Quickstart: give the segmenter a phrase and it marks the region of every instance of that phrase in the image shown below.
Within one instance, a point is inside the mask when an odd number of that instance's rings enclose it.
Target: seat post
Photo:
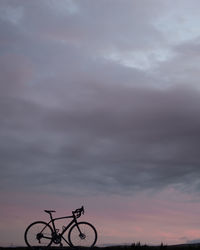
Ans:
[[[51,221],[53,219],[52,214],[50,211],[49,213]]]
[[[53,217],[52,214],[52,212],[57,212],[53,210],[44,210],[45,212],[49,214],[50,218],[51,219],[49,223],[52,223],[52,225],[55,232],[56,230]]]
[[[56,228],[54,222],[54,218],[53,220],[52,214],[53,213],[49,212],[50,217],[54,231],[56,232]]]

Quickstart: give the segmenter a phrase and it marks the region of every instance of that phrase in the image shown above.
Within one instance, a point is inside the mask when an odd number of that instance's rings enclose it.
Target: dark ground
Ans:
[[[183,250],[200,250],[200,244],[192,244],[174,245],[167,245],[153,246],[143,245],[137,244],[133,244],[129,246],[118,246],[100,247],[94,247],[93,250],[161,250]],[[26,247],[0,247],[0,250],[30,250]],[[71,250],[70,247],[61,247],[63,248],[57,247],[51,247],[47,249],[50,250]],[[43,250],[46,248],[38,248],[35,250]],[[79,250],[83,249],[84,250],[88,248],[78,248]]]

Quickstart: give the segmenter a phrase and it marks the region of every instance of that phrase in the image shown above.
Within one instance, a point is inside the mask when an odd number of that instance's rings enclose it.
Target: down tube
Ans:
[[[61,238],[70,246],[72,245],[66,240],[64,236],[63,236],[65,232],[69,229],[72,224],[74,224],[75,220],[74,219],[66,226],[68,227],[64,227],[66,228],[62,231],[61,236]],[[68,238],[68,237],[67,236],[67,238]]]

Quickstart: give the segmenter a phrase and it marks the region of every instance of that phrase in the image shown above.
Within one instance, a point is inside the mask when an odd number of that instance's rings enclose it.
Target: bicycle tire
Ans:
[[[48,247],[52,244],[53,240],[52,238],[53,230],[50,225],[43,221],[36,221],[29,225],[25,231],[24,235],[24,239],[28,247],[32,248],[37,247]]]
[[[68,240],[71,246],[74,247],[92,247],[96,244],[97,238],[97,232],[94,226],[91,224],[87,222],[79,222],[76,224],[74,224],[70,229],[68,235]],[[82,235],[81,236],[77,227],[77,224],[78,224],[79,227],[82,233]]]

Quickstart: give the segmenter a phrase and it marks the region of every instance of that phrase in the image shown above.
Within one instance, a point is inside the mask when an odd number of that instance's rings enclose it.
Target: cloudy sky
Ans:
[[[34,220],[49,219],[42,209],[56,209],[58,215],[70,214],[71,210],[84,205],[87,211],[83,219],[95,224],[99,234],[99,244],[140,242],[150,244],[171,244],[195,241],[200,238],[200,91],[199,83],[200,69],[200,2],[196,0],[50,0],[37,1],[16,0],[0,0],[0,171],[0,212],[0,245],[24,245],[23,234],[26,226]]]

